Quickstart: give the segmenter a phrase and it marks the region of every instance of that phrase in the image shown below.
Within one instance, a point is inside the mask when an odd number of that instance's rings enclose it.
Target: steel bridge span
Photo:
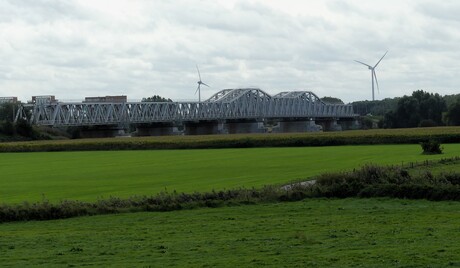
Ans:
[[[353,121],[356,116],[351,105],[325,103],[313,93],[309,91],[290,91],[282,92],[272,96],[257,88],[239,88],[235,89],[225,89],[218,92],[203,102],[105,102],[91,103],[85,102],[44,102],[22,105],[17,114],[17,118],[21,117],[36,125],[43,125],[57,127],[80,126],[102,126],[114,128],[135,124],[140,129],[150,128],[148,135],[167,135],[173,134],[171,130],[162,131],[162,134],[158,134],[159,127],[171,129],[179,124],[186,125],[189,130],[184,132],[186,134],[239,133],[245,133],[260,132],[260,125],[269,122],[276,122],[277,126],[281,125],[280,132],[316,131],[323,128],[314,123],[321,121],[322,125],[331,124],[334,131],[337,120]],[[205,127],[208,131],[190,130]],[[156,127],[158,133],[154,134],[150,130]]]
[[[257,88],[239,88],[237,89],[227,89],[220,91],[205,101],[201,102],[135,102],[113,103],[80,103],[71,102],[39,103],[23,106],[18,113],[18,117],[22,116],[32,124],[53,126],[57,127],[70,126],[115,125],[126,124],[159,123],[220,120],[280,119],[293,118],[315,119],[324,118],[355,118],[351,105],[335,104],[327,104],[320,100],[314,93],[307,91],[296,91],[282,92],[272,96]]]

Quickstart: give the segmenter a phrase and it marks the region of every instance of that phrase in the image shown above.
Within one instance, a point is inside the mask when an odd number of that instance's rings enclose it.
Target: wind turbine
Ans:
[[[373,102],[375,100],[374,95],[374,78],[377,85],[378,93],[379,91],[379,87],[377,77],[375,71],[375,69],[381,61],[384,58],[388,51],[385,52],[385,53],[380,59],[374,66],[371,66],[367,64],[360,61],[355,60],[355,62],[362,64],[368,67],[369,70],[371,70],[372,86],[372,98]]]
[[[195,94],[198,92],[199,96],[199,102],[201,102],[201,85],[204,85],[208,87],[210,86],[203,82],[202,83],[200,72],[198,66],[196,65],[197,70],[199,77],[199,81],[197,82],[198,86],[196,91]]]

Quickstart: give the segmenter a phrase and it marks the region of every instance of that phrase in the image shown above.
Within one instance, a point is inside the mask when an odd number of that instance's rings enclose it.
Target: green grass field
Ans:
[[[308,199],[300,202],[281,203],[182,211],[141,213],[98,216],[41,222],[25,222],[0,224],[0,266],[29,267],[33,266],[52,267],[96,266],[102,267],[307,267],[460,267],[460,233],[459,229],[460,215],[460,202],[431,202],[422,200],[358,199],[329,200],[325,199]]]
[[[460,234],[458,224],[460,220],[460,202],[431,202],[423,200],[359,199],[330,200],[324,199],[308,199],[304,201],[167,212],[133,213],[87,217],[39,222],[17,222],[0,224],[0,266],[28,267],[32,266],[51,267],[97,266],[140,267],[254,267],[261,266],[284,267],[433,267],[460,266]],[[369,163],[398,165],[460,156],[460,144],[444,144],[444,155],[422,155],[420,145],[374,145],[285,148],[116,151],[0,153],[0,203],[14,203],[39,201],[45,198],[53,202],[66,199],[92,201],[113,196],[153,195],[166,189],[188,192],[282,184],[310,178],[321,173],[350,170]],[[460,164],[447,165],[435,164],[427,168],[435,172],[460,171]],[[411,172],[423,172],[423,166]]]
[[[460,144],[444,144],[445,153],[441,155],[422,155],[420,145],[390,145],[278,148],[224,149],[194,150],[113,151],[71,152],[7,153],[0,154],[0,203],[16,203],[26,201],[39,201],[44,197],[52,202],[67,199],[75,199],[89,201],[112,196],[127,197],[134,195],[152,195],[164,190],[186,192],[205,191],[245,187],[257,187],[269,184],[281,184],[303,179],[326,172],[349,170],[368,163],[389,164],[397,164],[456,156],[460,155]]]

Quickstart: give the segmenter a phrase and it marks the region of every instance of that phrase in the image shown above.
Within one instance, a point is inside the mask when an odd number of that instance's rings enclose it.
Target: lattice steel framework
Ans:
[[[63,126],[106,125],[114,125],[130,123],[180,122],[187,121],[257,119],[310,118],[351,118],[355,116],[351,105],[325,104],[314,93],[307,91],[298,91],[282,92],[272,96],[257,88],[239,88],[237,89],[225,89],[215,94],[204,102],[137,102],[115,103],[70,103],[62,102],[46,104],[25,105],[21,107],[17,117],[22,116],[34,124],[40,125]]]

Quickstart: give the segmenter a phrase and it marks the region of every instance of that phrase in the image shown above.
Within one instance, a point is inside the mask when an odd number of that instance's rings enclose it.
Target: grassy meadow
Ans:
[[[460,234],[458,224],[460,220],[460,202],[392,199],[384,198],[357,199],[353,198],[337,199],[309,198],[299,202],[263,203],[241,206],[234,203],[226,207],[160,212],[145,212],[72,218],[59,220],[0,223],[0,267],[73,267],[77,266],[128,267],[337,267],[433,267],[460,266]],[[101,139],[70,141],[47,141],[0,144],[0,151],[25,151],[21,152],[0,153],[0,205],[47,200],[54,202],[65,200],[95,201],[113,197],[127,198],[131,196],[153,195],[163,191],[196,192],[289,183],[295,181],[310,179],[324,173],[353,170],[365,164],[398,165],[460,156],[460,143],[443,144],[444,155],[423,155],[420,144],[377,145],[357,145],[317,147],[293,147],[298,141],[303,146],[321,141],[316,139],[328,139],[329,145],[356,139],[369,143],[392,140],[398,143],[447,134],[446,139],[457,140],[460,128],[442,128],[435,130],[427,129],[357,132],[250,136],[234,136],[210,137],[181,137]],[[424,173],[426,168],[435,174],[446,171],[460,172],[458,161],[414,167],[410,173]],[[197,149],[167,150],[171,148],[215,148],[236,145],[258,148]],[[271,143],[281,147],[268,147]]]
[[[151,195],[162,191],[197,192],[244,187],[258,187],[270,184],[283,184],[298,180],[304,180],[321,173],[353,169],[369,163],[398,165],[402,163],[439,159],[460,155],[460,144],[445,144],[443,155],[422,155],[420,145],[372,145],[284,148],[215,149],[185,150],[104,151],[62,152],[6,153],[0,154],[0,203],[14,203],[39,201],[44,198],[52,202],[63,200],[74,200],[91,201],[112,196],[125,197],[136,195]]]
[[[52,267],[96,266],[111,267],[313,267],[460,267],[460,233],[458,223],[460,219],[460,202],[433,202],[422,200],[376,199],[308,199],[300,202],[277,203],[207,209],[202,209],[167,212],[151,212],[87,217],[39,222],[21,222],[0,224],[0,262],[2,266],[29,267],[33,266]]]

